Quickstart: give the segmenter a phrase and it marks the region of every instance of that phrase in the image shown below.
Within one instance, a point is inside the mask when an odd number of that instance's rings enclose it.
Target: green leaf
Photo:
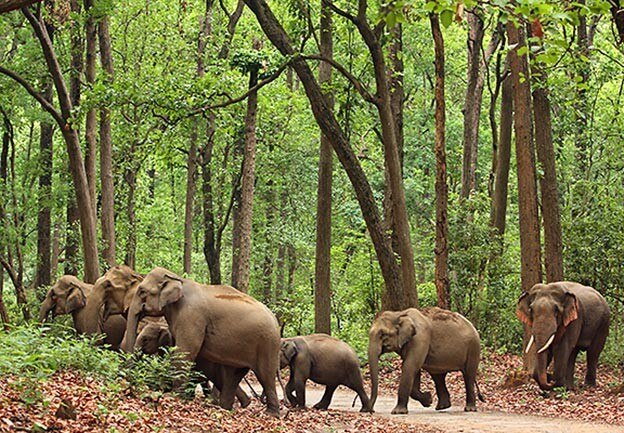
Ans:
[[[454,14],[452,10],[446,9],[440,13],[440,18],[441,22],[445,28],[447,28],[452,24],[453,16]]]

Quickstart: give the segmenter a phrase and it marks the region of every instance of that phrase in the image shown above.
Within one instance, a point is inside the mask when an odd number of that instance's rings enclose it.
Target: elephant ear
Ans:
[[[159,332],[158,341],[159,348],[160,347],[168,347],[173,345],[172,337],[170,332],[168,328],[162,327]]]
[[[159,300],[159,309],[161,312],[166,305],[172,304],[179,301],[183,296],[182,284],[182,280],[176,277],[165,274],[163,285],[160,291]]]
[[[578,318],[578,302],[577,298],[574,294],[570,292],[566,292],[565,296],[565,300],[563,314],[563,326],[566,327],[572,322]]]
[[[398,331],[398,341],[399,347],[403,347],[416,333],[416,327],[413,321],[409,316],[406,315],[399,317],[397,329]]]
[[[65,307],[65,312],[70,313],[78,309],[83,308],[86,304],[86,298],[82,290],[79,286],[72,284],[69,291],[66,302]]]
[[[528,292],[523,292],[519,298],[517,304],[516,315],[521,322],[531,327],[533,323],[532,322],[530,310],[530,298]]]
[[[281,349],[284,355],[288,362],[291,362],[293,358],[297,355],[298,351],[297,345],[296,345],[294,341],[286,341],[282,343]]]

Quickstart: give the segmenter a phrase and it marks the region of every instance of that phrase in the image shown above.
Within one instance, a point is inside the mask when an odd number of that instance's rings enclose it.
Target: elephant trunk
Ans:
[[[374,406],[378,395],[379,375],[379,357],[381,354],[381,343],[372,339],[369,342],[368,356],[371,381],[371,387],[370,408],[371,412],[374,408]]]
[[[127,319],[126,331],[120,346],[121,350],[125,352],[133,352],[134,350],[137,337],[138,325],[142,317],[142,310],[141,301],[136,297],[134,297],[129,309]]]
[[[533,373],[533,377],[536,381],[542,390],[551,390],[555,384],[548,381],[547,371],[548,367],[548,354],[555,338],[555,332],[551,329],[546,330],[548,331],[542,332],[539,331],[535,333],[534,353],[536,358],[535,367]]]
[[[51,310],[55,307],[55,303],[52,300],[50,296],[46,296],[40,308],[39,317],[39,322],[42,323],[46,322],[49,314]]]

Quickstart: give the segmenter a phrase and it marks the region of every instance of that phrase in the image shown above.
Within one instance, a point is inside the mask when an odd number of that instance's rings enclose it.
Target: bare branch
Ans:
[[[380,103],[379,99],[372,94],[366,88],[361,81],[354,76],[345,68],[339,63],[331,59],[318,55],[309,55],[307,56],[302,56],[303,59],[313,60],[317,60],[329,63],[333,67],[345,77],[354,87],[366,101],[376,105]]]
[[[334,5],[334,3],[330,0],[322,0],[323,4],[327,5],[330,9],[338,15],[342,17],[347,19],[355,24],[357,23],[358,19],[357,17],[341,9]]]
[[[16,73],[10,70],[0,66],[0,73],[1,73],[9,77],[18,83],[32,96],[40,103],[44,110],[51,114],[52,116],[62,129],[65,125],[65,121],[62,116],[50,102],[49,102],[38,92],[22,77]]]

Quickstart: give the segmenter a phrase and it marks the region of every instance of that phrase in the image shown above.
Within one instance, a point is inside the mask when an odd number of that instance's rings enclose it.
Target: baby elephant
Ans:
[[[293,406],[305,407],[305,383],[309,379],[319,384],[326,385],[325,392],[321,400],[313,408],[326,410],[330,404],[334,392],[339,385],[344,385],[356,392],[362,403],[361,412],[371,412],[368,396],[364,390],[359,360],[355,352],[347,343],[325,334],[312,334],[312,335],[281,339],[280,369],[290,366],[290,377],[286,387],[286,396]],[[296,396],[292,395],[294,390]]]

